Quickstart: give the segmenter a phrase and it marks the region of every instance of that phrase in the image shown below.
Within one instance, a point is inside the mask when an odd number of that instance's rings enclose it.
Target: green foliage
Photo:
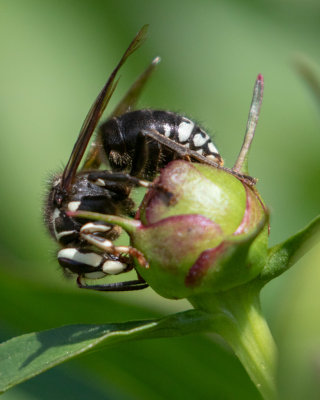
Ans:
[[[312,97],[290,64],[294,51],[306,52],[319,65],[319,4],[315,1],[289,3],[284,1],[237,2],[213,1],[188,2],[170,1],[154,2],[138,0],[134,4],[125,0],[53,2],[19,1],[4,2],[0,19],[1,72],[0,77],[1,217],[0,244],[1,267],[0,314],[2,339],[68,324],[104,324],[108,322],[156,318],[189,307],[184,303],[166,301],[150,291],[133,295],[108,295],[84,293],[71,289],[73,283],[64,281],[48,249],[51,245],[44,232],[40,215],[46,175],[65,164],[88,108],[134,32],[145,23],[151,24],[149,40],[123,71],[115,99],[119,99],[129,85],[155,55],[160,55],[163,61],[142,98],[141,105],[181,111],[204,124],[213,135],[227,165],[231,166],[242,139],[254,79],[258,72],[263,73],[266,80],[265,99],[250,162],[251,173],[259,179],[259,189],[271,212],[271,244],[279,243],[307,224],[319,211],[319,121]],[[46,398],[88,398],[88,393],[98,399],[167,398],[202,398],[253,399],[259,396],[240,365],[229,352],[208,337],[196,335],[184,338],[134,342],[89,355],[55,369],[3,395],[4,399]],[[315,252],[297,267],[266,287],[263,293],[263,304],[280,350],[280,383],[283,399],[319,398],[317,367],[319,360],[319,255]]]
[[[240,364],[231,353],[204,335],[197,334],[192,336],[167,339],[158,339],[128,342],[126,337],[120,346],[114,344],[106,349],[100,347],[98,352],[91,352],[85,357],[78,357],[76,361],[69,363],[63,368],[56,368],[20,386],[22,393],[29,394],[35,397],[43,398],[43,392],[38,394],[39,388],[51,387],[53,381],[58,385],[52,389],[52,396],[62,396],[67,399],[74,395],[81,399],[94,394],[100,399],[110,396],[114,398],[173,398],[177,396],[200,396],[207,399],[208,394],[221,398],[233,399],[236,395],[241,399],[256,399],[257,393]],[[7,306],[1,309],[2,321],[6,321],[6,331],[2,330],[5,339],[12,337],[14,333],[45,329],[48,333],[40,333],[43,339],[48,338],[47,347],[40,348],[49,351],[49,345],[57,344],[58,338],[54,333],[65,330],[72,331],[71,327],[64,327],[51,330],[51,328],[68,324],[89,324],[86,326],[106,326],[105,322],[138,319],[150,320],[155,318],[159,319],[159,314],[143,306],[133,305],[131,293],[128,297],[129,306],[124,302],[119,302],[118,296],[102,296],[98,294],[68,289],[54,288],[50,285],[37,283],[24,279],[14,273],[6,274],[0,270],[1,281],[4,289],[0,291],[0,303]],[[14,356],[24,358],[27,362],[23,365],[26,369],[37,364],[42,355],[37,339],[35,352],[30,348],[29,358],[25,351]],[[8,381],[4,382],[11,370],[1,368],[2,389],[8,386]],[[7,342],[0,346],[1,352],[1,365],[8,365],[4,355]],[[192,328],[198,330],[204,322],[201,317],[194,320],[197,326]],[[230,373],[235,377],[233,386],[228,385]],[[18,373],[13,379],[20,379],[24,371],[19,369]],[[35,334],[26,334],[20,338],[34,338]],[[59,354],[63,346],[63,339],[60,347],[53,347]],[[79,338],[85,341],[91,335],[89,328],[85,338]],[[167,330],[165,335],[172,335],[178,332]],[[65,382],[69,390],[64,391],[61,382]],[[156,333],[157,325],[153,335],[163,335],[163,331]],[[212,370],[212,363],[217,364],[219,368]],[[166,376],[166,385],[160,384]],[[19,390],[13,389],[12,393],[19,394]],[[183,364],[193,368],[180,368]],[[11,262],[13,269],[18,267]],[[208,357],[203,358],[204,352]],[[122,324],[118,322],[113,326]],[[68,346],[67,339],[64,344]]]
[[[2,370],[0,384],[0,392],[6,390],[15,385],[33,377],[57,365],[82,354],[88,352],[123,342],[141,339],[176,336],[194,333],[199,333],[203,330],[210,330],[210,316],[203,312],[194,310],[151,321],[139,321],[115,324],[95,325],[72,325],[41,332],[32,333],[11,339],[1,345],[0,360]]]

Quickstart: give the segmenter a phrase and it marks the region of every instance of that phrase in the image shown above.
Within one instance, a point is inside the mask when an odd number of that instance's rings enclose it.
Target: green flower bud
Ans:
[[[157,183],[171,194],[155,189],[148,192],[140,208],[139,217],[142,224],[131,236],[131,245],[142,252],[151,266],[147,269],[137,263],[136,267],[139,273],[153,289],[161,295],[168,298],[185,298],[199,293],[223,291],[247,282],[257,276],[263,267],[267,254],[267,241],[268,237],[267,216],[260,198],[255,189],[249,186],[227,171],[202,164],[193,164],[181,160],[170,163],[162,172]]]

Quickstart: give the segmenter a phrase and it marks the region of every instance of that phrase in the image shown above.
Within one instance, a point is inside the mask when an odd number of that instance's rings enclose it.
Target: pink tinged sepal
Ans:
[[[220,292],[245,283],[255,278],[262,270],[267,258],[268,222],[269,221],[268,214],[264,214],[260,222],[247,233],[235,234],[225,240],[219,246],[204,251],[200,255],[189,271],[185,279],[186,286],[204,292]]]
[[[137,262],[136,267],[139,273],[148,283],[154,290],[164,297],[171,298],[183,298],[193,294],[193,288],[188,288],[185,284],[185,278],[191,265],[193,265],[199,255],[205,250],[218,245],[223,239],[223,233],[219,225],[204,216],[188,214],[169,217],[153,224],[146,226],[142,226],[136,230],[135,234],[131,237],[133,246],[140,249],[148,258],[151,263],[148,270],[141,267]]]

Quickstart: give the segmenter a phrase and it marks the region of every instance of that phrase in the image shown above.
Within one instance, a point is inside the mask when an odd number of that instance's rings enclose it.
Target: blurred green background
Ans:
[[[65,281],[55,259],[55,246],[46,233],[42,223],[42,201],[48,177],[66,163],[83,120],[93,100],[134,35],[143,24],[150,23],[149,38],[142,48],[128,61],[121,73],[121,80],[111,105],[115,105],[132,81],[155,56],[161,55],[162,61],[141,99],[140,106],[180,111],[198,121],[212,133],[227,166],[232,166],[241,145],[256,75],[261,72],[265,78],[265,94],[261,114],[250,160],[250,173],[259,179],[258,187],[272,213],[270,243],[274,244],[293,234],[319,213],[320,189],[320,128],[319,107],[311,91],[295,70],[294,58],[303,53],[320,66],[320,4],[318,0],[200,1],[106,0],[78,1],[0,0],[0,135],[1,196],[0,219],[0,319],[2,340],[27,332],[74,323],[99,323],[157,317],[189,308],[187,301],[166,301],[148,289],[142,292],[123,294],[86,293],[76,289],[74,281]],[[255,399],[259,396],[240,365],[228,349],[214,337],[199,335],[190,337],[132,343],[87,356],[54,369],[6,393],[4,399],[113,399]],[[320,246],[301,260],[300,264],[263,290],[262,303],[280,352],[279,383],[283,399],[320,399]]]

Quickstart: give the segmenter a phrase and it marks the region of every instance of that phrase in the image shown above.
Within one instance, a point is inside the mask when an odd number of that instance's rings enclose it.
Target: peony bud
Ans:
[[[150,265],[148,269],[142,267],[137,263],[136,267],[139,273],[153,289],[161,295],[168,298],[185,298],[199,293],[223,291],[247,282],[257,276],[263,267],[267,254],[267,245],[268,233],[266,212],[256,190],[240,180],[232,173],[203,164],[192,164],[182,160],[169,163],[162,171],[157,184],[166,189],[168,193],[154,189],[148,192],[140,208],[139,217],[142,224],[131,236],[131,244],[145,255]]]

